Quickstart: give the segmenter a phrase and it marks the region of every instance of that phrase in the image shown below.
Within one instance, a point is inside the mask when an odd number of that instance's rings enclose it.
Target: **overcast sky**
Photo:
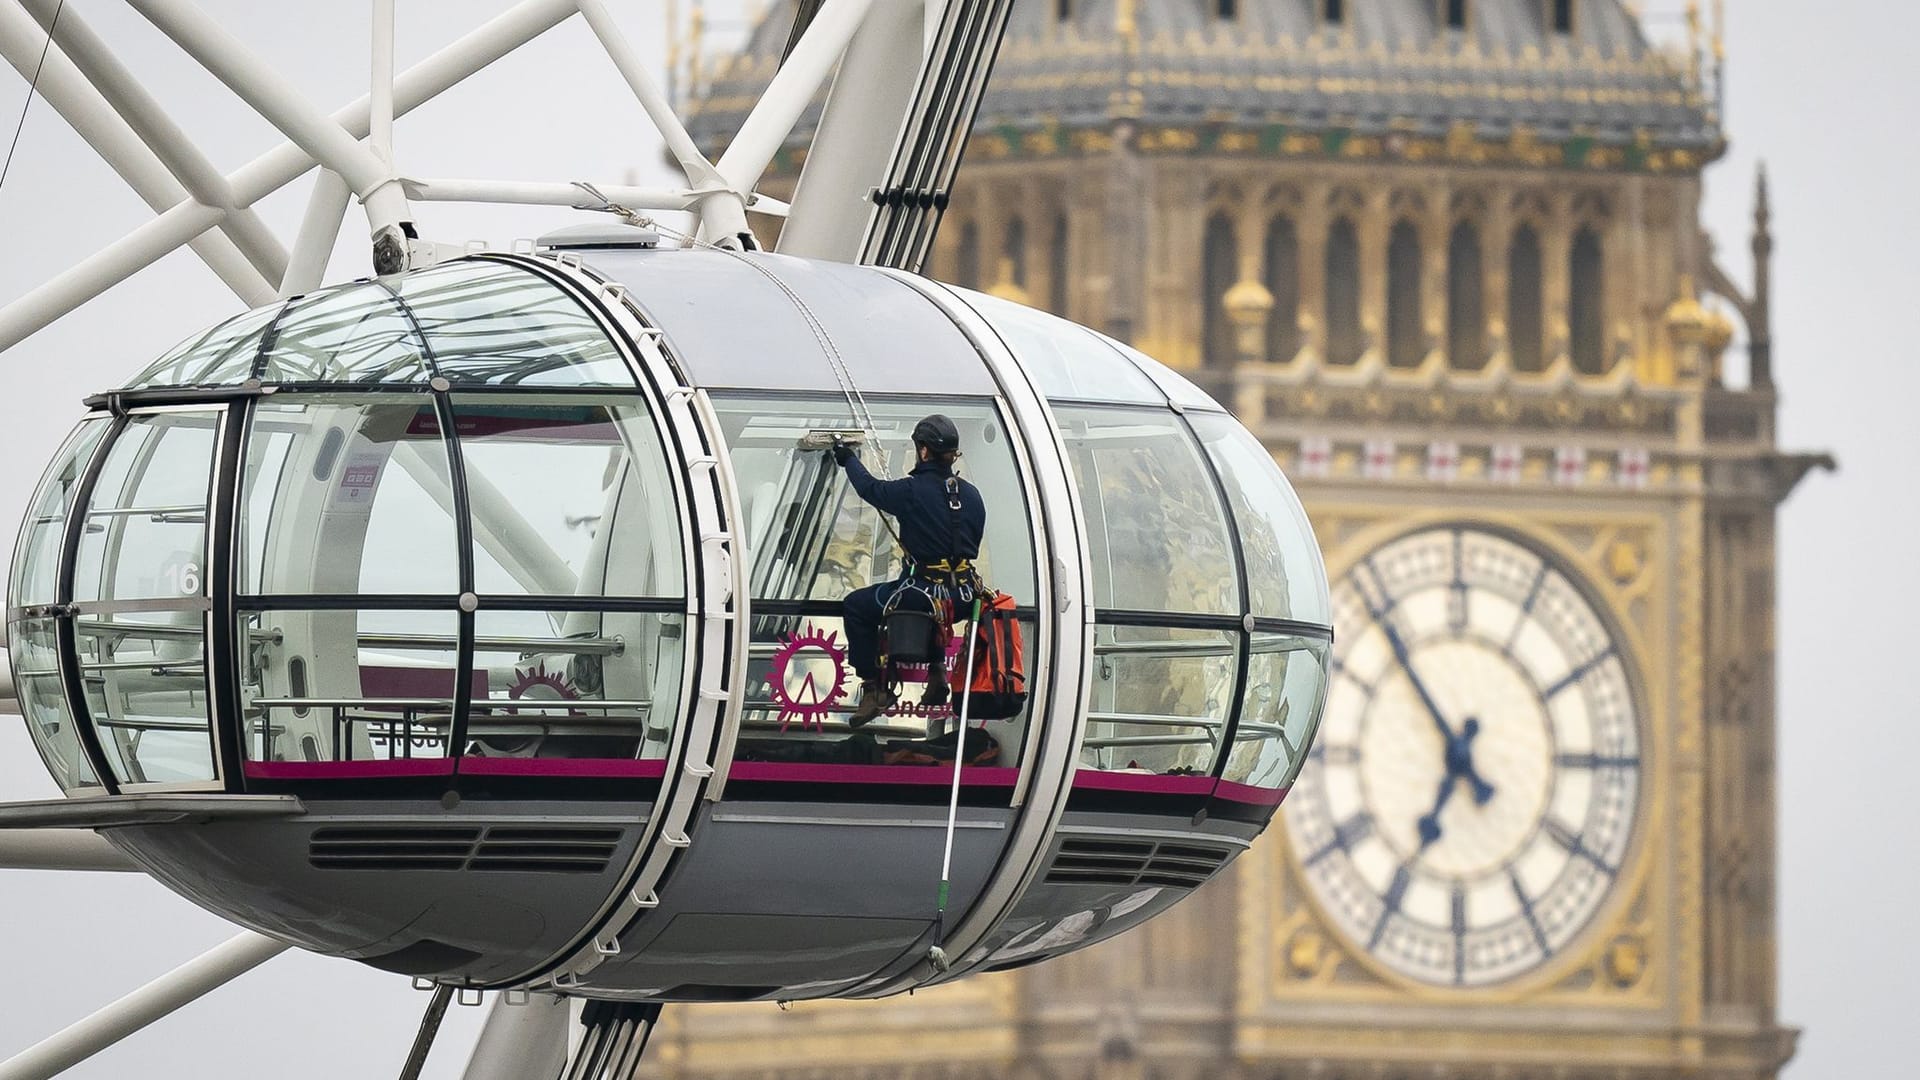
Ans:
[[[1744,0],[1730,5],[1729,156],[1710,171],[1708,224],[1742,278],[1754,163],[1764,157],[1774,180],[1776,364],[1786,447],[1835,451],[1843,472],[1812,475],[1782,512],[1779,603],[1782,1020],[1807,1029],[1789,1078],[1909,1075],[1916,1056],[1920,942],[1911,908],[1920,890],[1912,802],[1920,726],[1908,680],[1920,577],[1914,467],[1920,460],[1920,365],[1904,315],[1920,291],[1920,201],[1912,196],[1920,143],[1900,128],[1920,102],[1911,43],[1920,37],[1920,8],[1879,0]],[[425,998],[397,976],[294,953],[72,1072],[73,1077],[377,1077],[396,1073]],[[658,159],[640,111],[577,19],[398,124],[399,168],[415,175],[618,181]],[[233,929],[137,875],[60,875],[0,870],[0,1059],[230,935]],[[183,250],[0,357],[0,444],[10,468],[0,476],[0,536],[11,537],[38,474],[89,393],[118,384],[175,341],[239,307],[192,255]],[[43,102],[34,102],[0,200],[0,304],[19,295],[150,218],[148,211]],[[278,135],[112,0],[71,0],[224,171],[238,167],[279,141]],[[362,6],[201,2],[326,110],[363,92],[366,68]],[[423,232],[440,239],[510,241],[580,219],[568,210],[480,210],[434,206],[419,212]],[[401,0],[400,65],[422,57],[506,4]],[[56,795],[17,721],[0,721],[0,801]],[[457,1076],[480,1019],[480,1009],[454,1009],[428,1075]],[[331,277],[364,274],[364,217],[354,213],[345,226]],[[617,3],[634,38],[656,56],[660,3]],[[290,237],[305,203],[306,180],[261,206],[266,219]],[[27,85],[0,64],[0,139],[12,133]],[[710,3],[720,20],[742,3]]]

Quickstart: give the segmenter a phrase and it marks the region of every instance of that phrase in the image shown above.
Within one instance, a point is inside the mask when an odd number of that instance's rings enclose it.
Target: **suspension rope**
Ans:
[[[31,104],[37,93],[37,85],[53,42],[55,30],[64,7],[64,0],[60,0],[48,25],[46,39],[29,83],[28,93],[20,114],[20,118],[10,142],[4,164],[0,166],[0,187],[3,187],[26,123]]]
[[[962,671],[963,675],[962,688],[959,695],[958,728],[956,735],[954,767],[946,826],[940,879],[937,891],[934,938],[928,957],[937,969],[945,970],[951,963],[941,944],[945,930],[944,921],[949,897],[953,848],[956,834],[958,805],[961,789],[962,769],[966,756],[966,741],[971,697],[974,650],[979,634],[979,621],[982,604],[981,588],[976,587],[968,627],[968,645]]]

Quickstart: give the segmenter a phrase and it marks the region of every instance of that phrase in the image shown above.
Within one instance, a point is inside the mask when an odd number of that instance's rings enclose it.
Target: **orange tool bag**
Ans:
[[[973,629],[971,671],[953,671],[950,678],[955,697],[955,711],[970,721],[1005,720],[1019,716],[1025,708],[1027,696],[1022,629],[1016,615],[1016,605],[1011,595],[997,592],[983,602]]]

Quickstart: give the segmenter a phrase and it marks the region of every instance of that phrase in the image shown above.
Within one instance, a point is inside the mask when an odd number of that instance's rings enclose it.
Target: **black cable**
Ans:
[[[47,29],[47,37],[31,78],[27,97],[9,147],[4,164],[0,164],[0,187],[3,187],[24,128],[32,101],[37,91],[37,84],[52,44],[59,17],[64,8],[64,0],[60,0]]]

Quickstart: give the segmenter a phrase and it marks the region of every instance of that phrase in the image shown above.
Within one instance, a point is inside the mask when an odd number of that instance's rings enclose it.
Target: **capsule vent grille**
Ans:
[[[330,826],[317,829],[310,838],[309,861],[315,868],[343,870],[461,870],[563,873],[599,873],[605,869],[620,842],[622,830],[617,827],[550,825],[493,825],[484,826]]]
[[[1045,878],[1046,883],[1119,886],[1152,885],[1191,889],[1205,882],[1231,858],[1230,850],[1200,844],[1146,840],[1074,838],[1063,839]]]

